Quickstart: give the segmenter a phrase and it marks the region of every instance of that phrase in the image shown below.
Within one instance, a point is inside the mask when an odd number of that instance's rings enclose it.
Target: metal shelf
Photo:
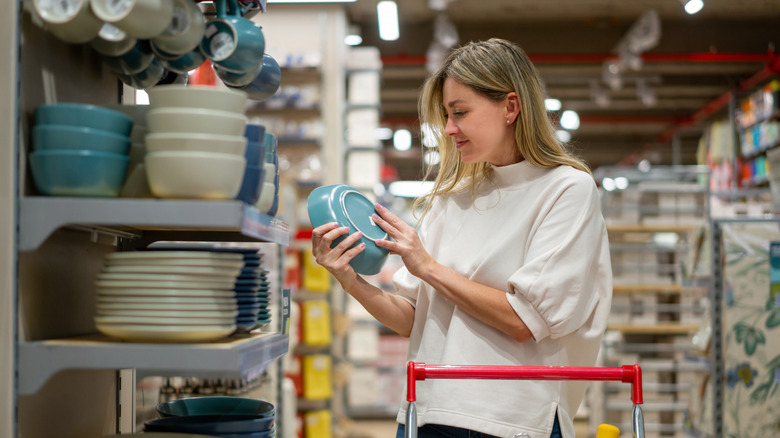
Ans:
[[[19,203],[19,243],[21,251],[31,251],[39,247],[53,231],[63,227],[80,226],[95,226],[113,229],[120,233],[143,231],[196,231],[235,232],[253,239],[281,244],[285,246],[289,243],[289,230],[287,225],[272,217],[262,214],[255,208],[240,201],[149,199],[50,197],[22,197]]]
[[[245,335],[236,335],[216,342],[185,344],[155,344],[122,342],[102,335],[93,335],[80,337],[19,343],[18,354],[20,366],[18,372],[18,390],[21,395],[34,394],[56,373],[70,369],[135,369],[138,380],[147,376],[175,376],[188,375],[200,377],[243,377],[252,378],[262,374],[268,366],[288,351],[288,336],[277,333],[260,333]]]

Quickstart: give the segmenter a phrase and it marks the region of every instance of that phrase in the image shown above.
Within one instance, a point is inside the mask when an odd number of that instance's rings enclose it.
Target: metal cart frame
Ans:
[[[410,361],[407,365],[407,400],[409,404],[406,415],[405,438],[417,438],[417,418],[415,405],[416,397],[416,380],[443,379],[549,380],[604,381],[618,381],[624,383],[632,383],[631,399],[634,404],[632,414],[633,435],[637,438],[645,438],[643,414],[640,406],[643,402],[641,369],[639,365],[626,365],[619,367],[563,367],[541,366],[481,366],[459,365],[433,365]],[[521,437],[525,434],[519,434],[515,437]]]

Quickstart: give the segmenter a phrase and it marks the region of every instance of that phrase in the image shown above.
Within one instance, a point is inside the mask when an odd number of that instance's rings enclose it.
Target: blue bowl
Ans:
[[[261,183],[263,180],[265,171],[264,167],[250,165],[248,163],[245,169],[244,177],[240,191],[236,198],[248,204],[252,205],[256,204],[260,196],[262,187]]]
[[[90,196],[113,197],[118,195],[122,187],[128,167],[129,159],[126,155],[115,154],[82,150],[45,150],[32,152],[29,156],[33,179],[37,189],[45,195],[62,196]]]
[[[247,398],[224,396],[202,396],[204,397],[187,398],[160,403],[156,410],[161,417],[171,417],[201,415],[257,415],[265,417],[275,416],[275,409],[274,405],[265,401]]]
[[[146,421],[144,425],[144,431],[163,432],[172,432],[202,434],[250,434],[265,432],[269,433],[275,430],[274,421],[276,416],[270,416],[239,414],[220,414],[218,415],[198,415],[160,418]]]
[[[248,140],[246,150],[244,155],[247,161],[247,165],[257,166],[261,166],[264,158],[266,154],[265,147],[264,143]]]
[[[32,132],[33,150],[37,151],[44,150],[87,150],[126,155],[129,150],[131,142],[129,137],[106,131],[84,127],[61,125],[39,125],[34,127]]]
[[[374,205],[364,194],[347,185],[340,184],[320,187],[313,190],[308,198],[307,204],[309,217],[314,228],[318,227],[327,223],[338,222],[340,226],[349,227],[349,234],[360,231],[364,234],[356,244],[365,243],[365,249],[351,260],[350,264],[357,273],[365,275],[373,275],[379,273],[387,258],[389,253],[387,249],[376,246],[375,240],[389,238],[383,229],[374,223],[371,217],[375,212]],[[342,236],[333,243],[333,247],[341,242],[346,236]]]
[[[263,142],[264,140],[266,130],[264,125],[248,123],[245,129],[245,135],[249,141],[258,142]]]
[[[129,137],[133,124],[133,119],[121,112],[89,104],[71,103],[57,103],[53,104],[44,104],[37,107],[35,111],[35,124],[78,126],[97,129],[111,132]]]

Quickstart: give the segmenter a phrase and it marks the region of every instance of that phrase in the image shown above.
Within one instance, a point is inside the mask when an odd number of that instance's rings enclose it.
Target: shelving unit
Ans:
[[[736,109],[735,119],[739,144],[738,151],[743,161],[739,170],[739,181],[741,187],[750,187],[765,186],[768,182],[768,165],[766,153],[780,144],[780,81],[774,80],[759,89],[754,91],[746,98],[741,101]]]
[[[602,185],[602,206],[607,224],[613,272],[613,294],[612,309],[605,336],[603,360],[605,367],[637,362],[643,369],[645,427],[648,437],[681,437],[685,435],[684,424],[693,392],[688,375],[709,370],[709,364],[692,360],[690,356],[695,350],[691,339],[701,328],[706,309],[707,284],[697,281],[693,273],[698,272],[697,258],[691,255],[700,250],[695,236],[702,233],[708,217],[708,197],[706,169],[694,166],[669,166],[642,172],[635,168],[606,167],[597,169],[596,178]],[[601,405],[603,417],[597,421],[617,425],[625,433],[630,430],[630,403],[626,403],[620,388],[613,385],[601,385]],[[610,192],[603,187],[616,188]]]

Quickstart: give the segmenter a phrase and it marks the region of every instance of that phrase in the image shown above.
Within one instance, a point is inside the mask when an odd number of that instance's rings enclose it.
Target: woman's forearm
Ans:
[[[439,293],[451,301],[457,306],[483,322],[499,330],[519,342],[524,342],[532,338],[531,332],[511,306],[506,297],[506,292],[477,283],[438,263],[434,263],[422,274],[421,279],[427,282]]]
[[[414,308],[410,303],[394,294],[383,290],[369,283],[359,276],[356,276],[356,279],[346,286],[342,284],[343,289],[352,296],[378,321],[390,329],[403,336],[407,337],[410,335],[414,319]]]

